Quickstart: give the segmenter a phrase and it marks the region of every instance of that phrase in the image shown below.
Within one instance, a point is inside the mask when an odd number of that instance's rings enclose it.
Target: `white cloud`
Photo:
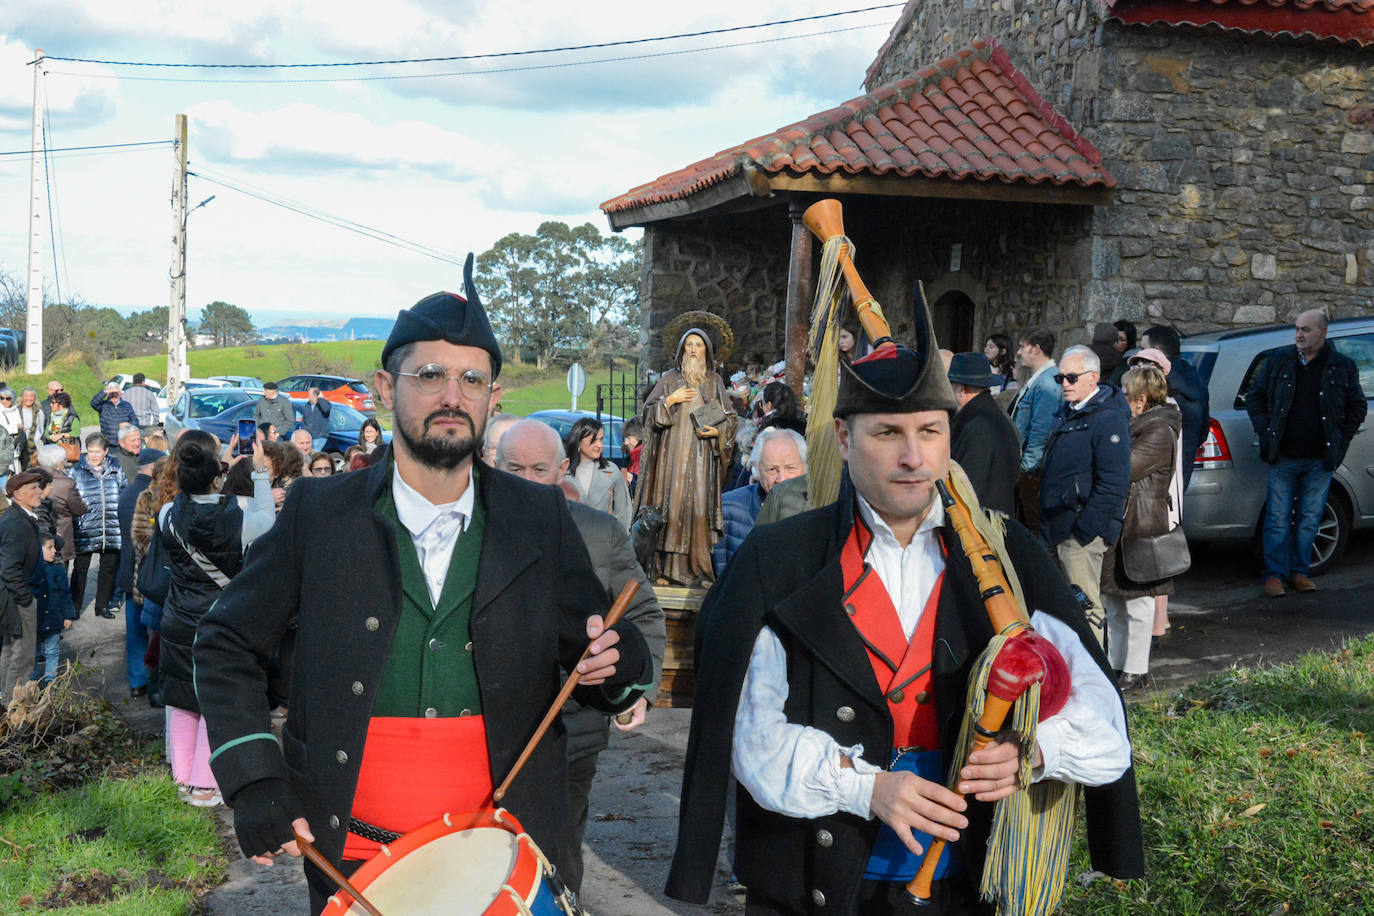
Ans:
[[[28,132],[31,126],[34,72],[30,62],[34,59],[34,50],[11,36],[0,34],[0,83],[0,131]],[[49,76],[43,83],[43,93],[49,113],[64,124],[100,124],[113,116],[115,105],[115,88],[113,84],[82,83]],[[106,73],[106,68],[92,68],[90,73]]]

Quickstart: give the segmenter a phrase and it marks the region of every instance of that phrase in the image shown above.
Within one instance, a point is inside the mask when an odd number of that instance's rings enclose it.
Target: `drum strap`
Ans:
[[[401,837],[401,833],[393,832],[358,819],[351,817],[349,823],[349,831],[370,841],[384,845],[392,843]]]

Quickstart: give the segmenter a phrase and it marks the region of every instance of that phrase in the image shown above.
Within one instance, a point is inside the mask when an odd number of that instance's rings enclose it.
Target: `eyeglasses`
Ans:
[[[312,475],[323,476],[328,476],[333,474],[334,470],[332,464],[328,466],[321,465],[319,466],[313,466],[310,468]]]
[[[1056,383],[1061,385],[1066,381],[1070,384],[1075,384],[1083,377],[1090,373],[1085,371],[1076,373],[1056,373],[1053,377]]]
[[[396,372],[395,375],[414,378],[417,389],[426,394],[436,394],[444,390],[449,381],[458,381],[461,395],[470,400],[478,400],[489,394],[493,384],[485,373],[476,369],[469,369],[456,376],[449,375],[444,367],[437,364],[426,364],[414,372]]]
[[[1148,359],[1136,357],[1128,361],[1128,366],[1132,368],[1143,367],[1150,367],[1162,370],[1162,366]]]

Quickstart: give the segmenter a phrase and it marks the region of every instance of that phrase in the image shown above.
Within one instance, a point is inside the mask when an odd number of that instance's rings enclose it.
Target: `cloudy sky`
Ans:
[[[895,7],[793,25],[594,50],[465,61],[342,69],[173,69],[46,61],[45,87],[51,148],[168,140],[178,112],[189,116],[191,170],[405,238],[459,258],[514,231],[531,232],[546,218],[608,227],[596,205],[666,172],[859,95],[862,76],[900,10]],[[501,2],[240,0],[234,4],[143,0],[9,0],[0,30],[0,152],[29,149],[35,47],[49,56],[182,63],[317,63],[484,54],[642,38],[745,25],[871,6],[883,0],[760,0],[751,5],[705,0],[686,6],[603,0],[574,4],[527,0]],[[389,315],[436,288],[459,288],[461,267],[347,232],[193,176],[188,199],[216,198],[189,218],[188,312],[221,298],[259,315]],[[122,308],[167,305],[174,154],[168,145],[53,154],[49,172],[59,247],[55,279],[51,250],[44,255],[47,289]],[[22,278],[27,268],[28,156],[0,156],[0,269]],[[556,66],[581,60],[646,55],[761,41],[747,46],[574,66]]]

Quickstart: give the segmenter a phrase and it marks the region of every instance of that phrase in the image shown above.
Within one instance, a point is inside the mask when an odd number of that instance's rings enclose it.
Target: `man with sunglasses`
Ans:
[[[277,525],[250,548],[241,571],[197,628],[195,678],[219,786],[233,808],[240,848],[264,865],[278,854],[300,855],[293,830],[348,874],[396,838],[450,813],[489,807],[493,786],[504,779],[560,690],[559,668],[582,672],[576,700],[610,715],[628,710],[653,682],[653,662],[643,636],[632,622],[605,628],[606,598],[561,493],[476,462],[491,403],[500,393],[501,354],[471,280],[472,256],[465,267],[466,297],[436,293],[399,314],[373,381],[378,397],[393,414],[393,440],[368,469],[327,478],[303,477],[290,488]],[[565,730],[555,721],[502,800],[551,861],[561,861],[559,839],[569,816]],[[271,730],[265,696],[270,665],[286,662],[282,643],[289,630],[294,644],[287,719],[279,744]],[[320,912],[335,888],[309,864],[313,912]],[[337,540],[302,539],[301,532],[338,532]]]
[[[1089,346],[1073,346],[1063,353],[1054,379],[1062,388],[1064,401],[1046,445],[1039,498],[1041,539],[1055,549],[1066,578],[1080,589],[1092,605],[1085,612],[1096,637],[1102,642],[1105,619],[1101,603],[1100,580],[1104,555],[1121,533],[1131,473],[1129,407],[1119,389],[1100,382],[1100,361]]]

